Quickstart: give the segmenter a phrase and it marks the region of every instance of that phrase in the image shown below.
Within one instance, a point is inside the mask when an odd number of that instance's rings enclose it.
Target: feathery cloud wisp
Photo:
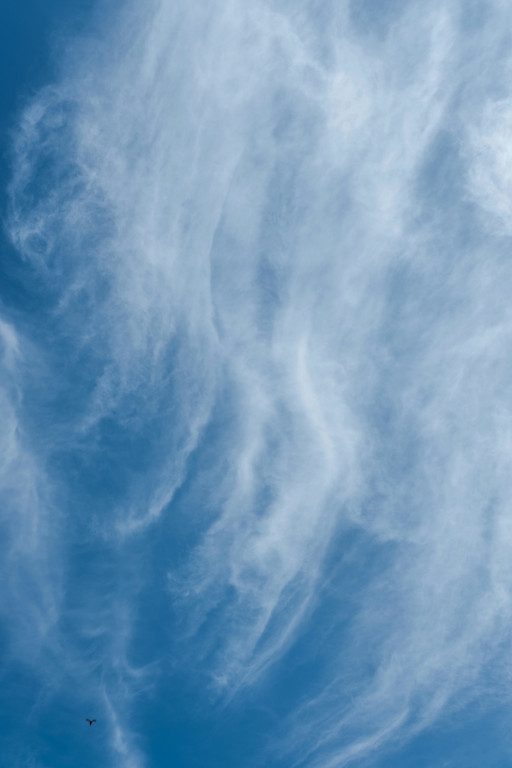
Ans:
[[[71,483],[56,471],[73,504],[93,498],[96,509],[87,536],[91,549],[104,547],[115,566],[124,561],[129,587],[112,576],[110,596],[124,607],[117,619],[102,621],[102,675],[107,678],[114,747],[127,762],[126,729],[119,722],[122,694],[140,686],[128,660],[132,619],[150,567],[143,557],[126,566],[137,540],[151,553],[164,528],[190,527],[185,552],[157,565],[160,589],[167,589],[181,633],[172,646],[179,659],[196,661],[195,671],[228,699],[279,672],[289,650],[319,620],[328,639],[320,649],[323,673],[303,687],[300,705],[289,705],[283,749],[307,756],[308,765],[341,766],[427,727],[448,707],[496,685],[510,621],[510,400],[507,223],[510,174],[504,127],[510,117],[508,84],[497,68],[507,40],[505,4],[490,2],[477,23],[459,4],[412,2],[398,14],[360,22],[369,3],[244,3],[235,0],[203,6],[166,2],[124,5],[104,36],[83,41],[67,56],[60,81],[40,92],[23,114],[16,142],[10,225],[12,240],[46,289],[53,330],[64,350],[51,359],[71,405],[49,429],[54,445],[44,458],[57,468],[65,451],[87,472],[102,467],[103,485]],[[88,639],[95,602],[83,601],[79,623]],[[356,564],[344,566],[345,544],[357,531]],[[335,615],[321,620],[327,583]],[[15,331],[5,331],[6,349],[16,350]],[[371,553],[375,561],[366,570],[356,565]]]

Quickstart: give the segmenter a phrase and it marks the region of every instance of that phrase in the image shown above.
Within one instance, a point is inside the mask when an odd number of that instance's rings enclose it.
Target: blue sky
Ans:
[[[0,765],[18,768],[195,768],[406,768],[503,768],[511,763],[510,710],[512,598],[512,314],[510,309],[512,212],[512,11],[505,0],[327,0],[40,2],[5,3],[0,11],[4,84],[0,98],[2,221],[0,299],[0,559]]]

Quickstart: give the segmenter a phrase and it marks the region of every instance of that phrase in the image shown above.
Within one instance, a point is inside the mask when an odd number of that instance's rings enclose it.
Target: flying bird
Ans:
[[[88,718],[86,718],[86,720],[89,724],[89,726],[93,726],[92,725],[95,721],[96,723],[96,719],[92,719],[92,720]]]

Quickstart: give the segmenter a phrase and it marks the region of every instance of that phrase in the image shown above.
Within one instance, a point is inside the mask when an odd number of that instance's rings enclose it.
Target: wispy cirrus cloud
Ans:
[[[53,513],[51,488],[44,466],[30,446],[27,426],[24,421],[23,381],[34,362],[33,350],[11,323],[0,319],[0,356],[3,373],[0,394],[2,417],[2,432],[0,442],[0,490],[2,501],[2,557],[5,567],[2,606],[4,617],[10,616],[16,639],[15,647],[23,657],[37,654],[47,638],[57,614],[60,598],[59,569],[52,560],[56,544],[48,518]]]
[[[129,661],[133,622],[161,532],[187,525],[192,532],[182,553],[157,564],[159,590],[168,590],[179,633],[172,652],[226,700],[282,673],[288,651],[318,623],[328,639],[316,649],[324,672],[304,685],[299,703],[289,703],[281,747],[310,766],[345,766],[429,727],[444,710],[498,684],[510,619],[509,432],[510,390],[507,238],[509,88],[502,63],[508,39],[505,4],[412,3],[389,14],[370,4],[261,2],[249,5],[233,1],[203,7],[169,3],[125,4],[109,17],[108,31],[81,42],[67,55],[60,80],[40,92],[24,112],[16,139],[10,226],[11,238],[45,287],[52,330],[61,346],[50,360],[68,406],[48,428],[54,444],[46,458],[57,467],[65,451],[86,475],[80,482],[56,471],[71,504],[96,506],[85,534],[94,586],[121,608],[99,614],[96,597],[80,602],[75,613],[80,643],[100,637],[102,689],[110,712],[114,750],[128,767],[131,756],[117,709],[130,719],[124,696],[135,702],[142,684]],[[7,347],[16,350],[15,331],[6,331]],[[348,540],[357,532],[357,546],[350,562]],[[131,560],[138,543],[147,556]]]

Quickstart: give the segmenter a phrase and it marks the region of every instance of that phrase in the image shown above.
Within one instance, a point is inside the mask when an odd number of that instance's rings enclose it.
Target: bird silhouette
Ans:
[[[96,723],[96,719],[92,719],[92,720],[88,718],[86,718],[86,720],[89,724],[89,726],[93,726],[92,725],[95,721]]]

